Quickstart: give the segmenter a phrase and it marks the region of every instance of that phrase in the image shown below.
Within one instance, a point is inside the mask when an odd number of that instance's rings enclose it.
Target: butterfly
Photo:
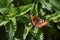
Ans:
[[[34,15],[30,13],[31,14],[29,14],[32,25],[36,26],[38,28],[42,28],[42,27],[47,25],[48,23],[48,22],[38,17],[37,17]]]

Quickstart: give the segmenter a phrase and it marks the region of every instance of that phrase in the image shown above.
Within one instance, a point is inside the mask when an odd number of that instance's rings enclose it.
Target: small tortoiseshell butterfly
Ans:
[[[30,13],[31,14],[29,14],[32,25],[36,26],[38,28],[42,28],[42,26],[44,26],[48,24],[48,22],[38,17],[37,17],[34,15]]]

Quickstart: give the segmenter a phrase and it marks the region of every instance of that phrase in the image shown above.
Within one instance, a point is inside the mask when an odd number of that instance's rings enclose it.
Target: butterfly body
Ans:
[[[48,24],[48,22],[38,17],[37,17],[34,15],[30,13],[31,14],[29,14],[32,25],[37,26],[35,27],[42,28],[40,27],[44,26]]]

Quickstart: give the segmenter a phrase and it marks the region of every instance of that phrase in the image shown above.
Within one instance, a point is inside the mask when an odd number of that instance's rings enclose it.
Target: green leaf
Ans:
[[[40,37],[39,40],[43,40],[44,39],[43,35],[44,36],[42,32],[39,36]]]
[[[57,27],[60,31],[60,25],[57,25]]]
[[[6,10],[7,12],[7,8],[1,8],[0,11],[2,14],[7,13]]]
[[[31,7],[31,4],[27,4],[29,5],[20,6],[19,8],[21,11],[22,12],[26,10],[30,7]]]
[[[54,15],[53,13],[49,19],[50,20],[57,21],[55,20],[59,21],[56,19],[59,19],[60,17],[60,11],[57,11],[57,13],[56,11]]]
[[[49,2],[53,5],[54,9],[55,9],[60,11],[60,0],[49,0]]]
[[[16,40],[20,40],[22,39],[16,38],[13,39]]]
[[[5,8],[7,5],[7,0],[0,0],[0,9],[3,8]]]
[[[3,8],[11,7],[12,6],[11,3],[13,0],[0,0],[0,9]]]
[[[16,17],[17,10],[16,9],[16,8],[12,8],[8,9],[8,12],[6,13],[9,18],[12,17]]]
[[[35,6],[36,13],[38,13],[38,3],[36,3]]]
[[[10,8],[13,7],[12,1],[14,0],[0,0],[0,11],[2,14],[7,13]]]
[[[45,12],[41,9],[40,8],[41,15],[44,16],[45,14]]]
[[[48,21],[60,22],[60,11],[57,11],[57,12],[50,14],[52,15],[47,15],[45,16]]]
[[[36,27],[34,28],[30,31],[34,38],[36,38],[36,40],[43,40],[44,36],[43,38],[43,32],[37,28]]]
[[[12,26],[13,24],[14,30],[12,31],[16,31],[17,24],[16,23],[16,18],[14,16],[11,20],[12,22]]]
[[[46,8],[47,10],[51,10],[52,8],[51,9],[52,5],[49,3],[45,2],[45,0],[41,0],[42,8]]]
[[[33,8],[34,4],[31,5],[33,6],[29,5],[20,7],[19,11],[20,10],[22,11],[19,13],[20,14],[16,16],[20,16],[26,13]],[[30,6],[31,6],[31,7],[30,8]],[[27,7],[28,7],[28,8],[27,9]]]
[[[23,39],[25,40],[27,35],[28,35],[29,31],[31,30],[32,26],[29,27],[25,25],[25,30],[23,35]]]
[[[0,24],[0,26],[5,25],[6,25],[7,22],[8,24],[8,21],[2,21]]]
[[[11,21],[10,21],[4,26],[6,26],[5,29],[6,27],[6,32],[8,32],[8,37],[9,39],[7,40],[13,40],[14,35],[16,30],[16,19],[14,18],[12,18]]]

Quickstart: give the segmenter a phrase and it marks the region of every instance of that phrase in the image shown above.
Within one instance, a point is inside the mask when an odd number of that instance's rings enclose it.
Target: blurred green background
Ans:
[[[60,40],[60,0],[0,0],[0,40]],[[48,25],[43,27],[44,28],[37,28],[31,24],[29,16],[29,13],[31,13],[37,16],[38,17],[39,17],[45,20],[49,23]]]

